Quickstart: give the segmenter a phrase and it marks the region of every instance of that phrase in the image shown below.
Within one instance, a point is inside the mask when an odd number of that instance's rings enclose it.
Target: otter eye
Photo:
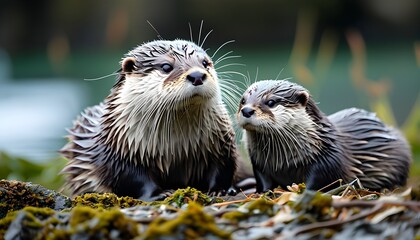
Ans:
[[[245,104],[245,98],[242,98],[240,102],[240,104],[243,104],[241,105]]]
[[[173,66],[167,63],[161,65],[161,69],[166,73],[168,73],[172,71],[173,70]]]
[[[209,67],[209,62],[207,60],[203,60],[202,63],[202,64],[204,67],[205,68]]]
[[[268,100],[266,103],[267,106],[271,108],[275,106],[276,102],[273,100]]]

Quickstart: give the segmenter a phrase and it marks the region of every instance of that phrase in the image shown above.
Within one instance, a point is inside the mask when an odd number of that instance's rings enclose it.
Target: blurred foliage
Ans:
[[[17,180],[36,183],[46,187],[50,189],[59,190],[62,186],[64,182],[63,176],[58,174],[64,166],[66,162],[66,160],[62,158],[53,159],[44,163],[36,163],[27,159],[22,158],[18,157],[13,157],[3,152],[0,152],[0,179]]]
[[[408,116],[400,127],[396,120],[397,118],[390,103],[390,96],[392,88],[392,80],[387,78],[375,79],[371,79],[368,75],[368,69],[366,44],[361,33],[357,30],[347,30],[346,37],[352,59],[349,69],[349,75],[355,89],[366,96],[370,110],[376,113],[379,118],[389,125],[400,129],[406,137],[412,147],[413,159],[412,170],[411,168],[410,176],[418,181],[420,177],[420,92],[418,93],[417,98]],[[332,32],[327,29],[322,34],[319,46],[319,50],[315,58],[315,62],[314,67],[308,67],[310,60],[311,50],[315,48],[312,45],[315,38],[317,16],[313,13],[302,10],[298,16],[295,41],[291,53],[290,62],[294,77],[305,86],[311,88],[312,95],[318,95],[323,84],[325,84],[325,74],[332,68],[333,60],[337,54],[337,47],[339,43],[339,38]],[[420,42],[414,42],[414,55],[416,58],[417,64],[420,68]],[[419,82],[416,82],[413,87],[419,86]],[[414,182],[413,178],[410,182]]]

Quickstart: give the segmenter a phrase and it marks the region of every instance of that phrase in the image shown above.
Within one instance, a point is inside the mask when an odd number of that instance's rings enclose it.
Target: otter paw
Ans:
[[[163,198],[164,196],[164,199],[173,195],[175,191],[176,190],[170,189],[169,190],[165,190],[161,193],[160,194]]]
[[[159,194],[152,197],[151,197],[149,201],[162,201],[166,199],[168,197],[172,196],[175,191],[176,190],[164,190],[163,192],[159,193]]]
[[[207,195],[211,197],[218,197],[226,195],[226,190],[222,189],[223,190],[213,190],[208,192]]]

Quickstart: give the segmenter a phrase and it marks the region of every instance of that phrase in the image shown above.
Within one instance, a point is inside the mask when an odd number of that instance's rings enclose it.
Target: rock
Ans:
[[[27,206],[40,207],[40,208],[47,207],[53,209],[57,211],[67,208],[71,207],[71,201],[68,197],[49,189],[43,187],[37,184],[33,184],[29,182],[23,182],[12,180],[0,180],[0,219],[5,217],[8,212],[18,210],[23,208]]]

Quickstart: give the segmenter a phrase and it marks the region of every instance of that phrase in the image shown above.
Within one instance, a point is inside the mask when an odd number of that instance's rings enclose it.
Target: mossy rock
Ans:
[[[0,240],[3,235],[5,239],[131,239],[139,235],[136,222],[125,216],[122,212],[117,209],[99,211],[88,207],[79,206],[74,208],[69,212],[57,212],[48,208],[41,208],[27,207],[19,211],[9,213],[4,219],[0,220]]]
[[[11,180],[0,180],[0,218],[4,218],[8,212],[18,210],[28,206],[38,207],[42,208],[47,207],[58,211],[67,208],[71,207],[71,200],[67,197],[61,194],[51,190],[45,188],[37,184],[33,184],[29,182],[23,182]]]
[[[181,212],[177,218],[169,220],[162,218],[157,218],[151,223],[146,231],[142,236],[145,239],[166,239],[170,238],[179,239],[202,239],[206,238],[217,239],[230,239],[231,234],[218,228],[213,217],[203,211],[203,207],[195,202],[190,202],[187,210]]]
[[[249,218],[250,216],[263,215],[272,216],[275,214],[274,209],[274,202],[268,199],[264,196],[261,197],[253,201],[247,203],[243,205],[242,210],[239,210],[225,213],[222,217],[233,222],[238,222],[245,219]]]
[[[143,201],[129,197],[119,197],[112,193],[104,193],[100,194],[96,193],[88,193],[75,197],[72,202],[72,206],[88,206],[92,208],[100,208],[107,209],[115,207],[126,208],[135,206],[140,205],[144,205]]]
[[[151,205],[162,205],[160,204],[174,205],[178,207],[180,207],[184,204],[186,204],[190,202],[194,202],[198,203],[203,206],[206,206],[212,204],[210,203],[224,201],[216,197],[212,198],[207,195],[196,189],[191,187],[188,187],[184,189],[179,189],[174,192],[171,196],[167,198],[163,201],[160,201],[152,202]]]
[[[306,190],[301,196],[298,201],[293,204],[293,209],[297,212],[303,211],[305,212],[317,214],[317,215],[322,216],[326,208],[327,210],[331,207],[332,201],[332,195],[315,191]]]
[[[0,220],[0,239],[3,235],[5,239],[35,239],[39,232],[44,228],[46,219],[48,219],[55,214],[55,211],[49,208],[26,207],[19,211],[11,212],[4,218]]]

